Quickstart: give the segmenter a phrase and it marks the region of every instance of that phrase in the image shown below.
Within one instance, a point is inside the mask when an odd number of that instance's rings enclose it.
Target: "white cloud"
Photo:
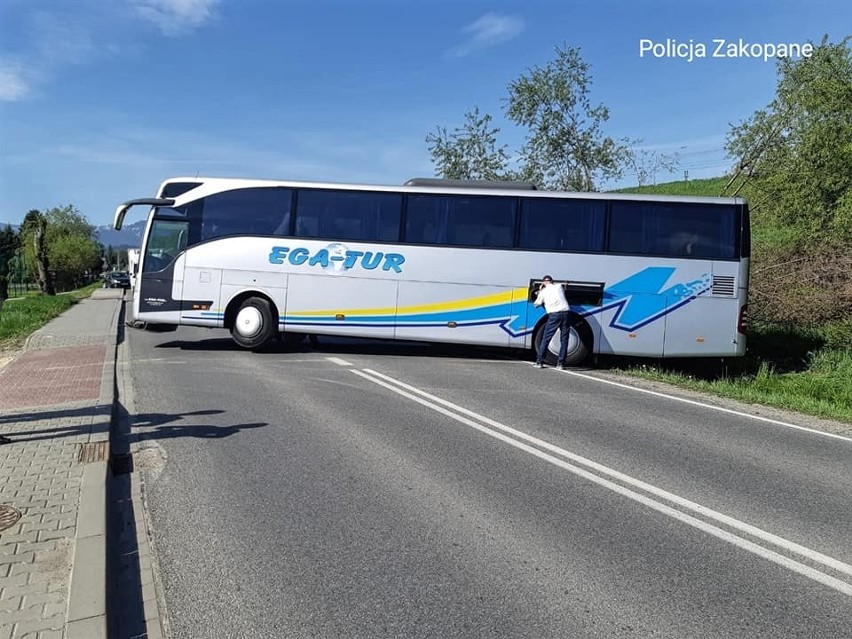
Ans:
[[[487,13],[465,27],[462,32],[467,34],[467,40],[449,50],[449,55],[453,57],[464,57],[476,51],[491,47],[511,40],[521,34],[524,29],[524,24],[522,20],[516,17],[491,13]]]
[[[20,65],[16,63],[4,60],[0,60],[0,101],[16,101],[25,99],[31,91],[31,82],[27,78],[26,70]]]
[[[0,59],[0,101],[10,102],[23,100],[31,96],[40,85],[54,76],[63,68],[88,62],[95,49],[89,29],[82,21],[67,15],[52,14],[44,11],[34,11],[21,21],[24,45],[19,51]]]
[[[96,0],[81,1],[73,8],[55,4],[50,10],[31,9],[30,5],[23,3],[17,7],[17,12],[8,18],[19,24],[22,36],[16,50],[0,48],[0,102],[22,101],[33,96],[40,87],[48,83],[69,67],[93,63],[96,58],[115,54],[126,55],[122,47],[117,46],[115,33],[133,31],[126,23],[130,19],[137,23],[139,15],[157,25],[164,35],[171,36],[198,28],[215,17],[215,10],[222,0],[125,0],[123,5],[106,4]]]
[[[142,0],[136,4],[136,11],[138,15],[156,25],[165,36],[175,36],[200,27],[215,17],[215,10],[221,0]]]

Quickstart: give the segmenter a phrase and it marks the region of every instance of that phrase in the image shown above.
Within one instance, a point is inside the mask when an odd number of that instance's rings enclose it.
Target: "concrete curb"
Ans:
[[[106,493],[108,462],[104,460],[88,464],[84,470],[76,524],[75,551],[69,587],[69,600],[65,635],[67,639],[104,639],[108,636],[107,619],[107,581],[106,577],[107,557],[107,506]],[[98,408],[107,417],[116,398],[115,391],[116,360],[118,341],[118,327],[123,301],[119,301],[114,309],[109,328],[106,357],[104,362]],[[109,419],[105,419],[100,426],[93,425],[88,435],[88,443],[108,441],[110,433]],[[25,350],[29,345],[34,334],[27,339]]]
[[[113,528],[110,545],[107,578],[111,593],[112,605],[107,607],[115,617],[107,620],[110,636],[144,637],[151,639],[170,637],[163,590],[159,576],[145,497],[143,468],[144,464],[137,463],[139,453],[145,447],[134,440],[132,429],[132,415],[136,413],[133,392],[129,376],[129,348],[126,339],[117,344],[115,363],[115,399],[113,409],[112,445],[113,449],[113,471],[108,492],[108,512]],[[129,330],[124,326],[119,326],[120,331]]]
[[[98,639],[107,637],[106,596],[106,461],[89,464],[84,471],[78,515],[74,559],[70,587],[70,594],[65,639]]]

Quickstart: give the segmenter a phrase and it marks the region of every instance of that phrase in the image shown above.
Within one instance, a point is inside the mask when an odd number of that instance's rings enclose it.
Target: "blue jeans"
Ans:
[[[560,348],[557,360],[557,365],[564,364],[566,356],[569,336],[570,332],[570,315],[568,311],[560,311],[548,315],[547,321],[537,355],[537,363],[544,363],[548,346],[557,329],[561,330],[560,339]]]

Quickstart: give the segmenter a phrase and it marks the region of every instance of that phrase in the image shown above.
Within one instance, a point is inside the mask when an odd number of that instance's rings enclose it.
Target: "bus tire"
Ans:
[[[575,314],[572,318],[567,352],[566,353],[565,366],[575,366],[583,363],[589,356],[592,351],[593,341],[592,332],[587,322]],[[560,334],[558,330],[552,339],[549,347],[545,352],[545,363],[552,366],[556,365],[560,341],[559,340]],[[545,330],[546,320],[541,322],[536,331],[533,344],[535,357],[538,351]]]
[[[232,337],[237,344],[246,349],[259,349],[277,337],[278,329],[269,301],[260,297],[249,297],[242,302],[236,314],[231,330]]]

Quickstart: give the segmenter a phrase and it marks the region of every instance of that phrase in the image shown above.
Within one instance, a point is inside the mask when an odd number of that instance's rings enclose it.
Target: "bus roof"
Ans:
[[[427,178],[420,177],[410,179],[404,183],[404,186],[427,186],[450,188],[504,189],[521,190],[538,190],[536,185],[532,182],[518,181],[467,180],[438,178]]]
[[[200,185],[175,198],[179,202],[186,202],[214,193],[242,188],[262,187],[317,188],[386,192],[441,194],[482,195],[486,194],[530,198],[563,198],[597,200],[662,202],[681,203],[700,203],[717,205],[745,204],[745,199],[738,197],[689,196],[601,192],[579,192],[532,190],[517,186],[509,186],[510,183],[494,183],[495,187],[480,185],[461,186],[465,181],[440,181],[448,184],[423,184],[424,178],[418,178],[415,184],[395,185],[388,185],[357,183],[255,179],[211,177],[173,177],[163,181],[158,192],[161,194],[166,184],[175,182],[196,183]]]

